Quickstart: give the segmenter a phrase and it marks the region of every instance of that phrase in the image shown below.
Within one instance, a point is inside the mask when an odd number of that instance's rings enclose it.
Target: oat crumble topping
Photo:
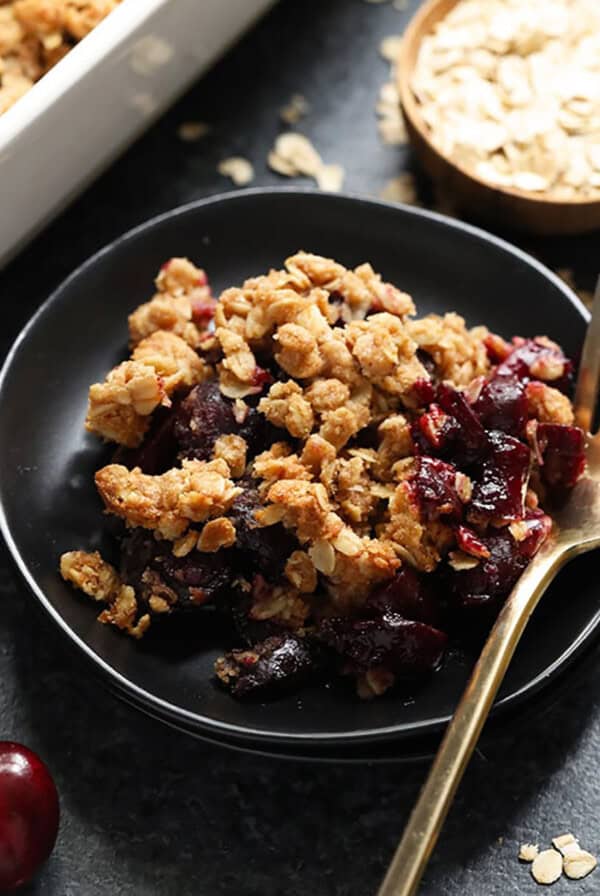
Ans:
[[[118,5],[121,0],[12,0],[0,2],[0,114],[6,111],[22,96],[79,41],[83,38]]]
[[[488,620],[552,528],[540,504],[553,489],[571,487],[583,470],[583,434],[574,427],[568,389],[573,367],[557,345],[546,338],[505,340],[481,326],[470,327],[454,312],[417,318],[413,298],[384,279],[367,262],[352,268],[318,255],[298,251],[283,266],[212,297],[206,273],[183,257],[169,260],[158,273],[155,295],[129,316],[130,356],[90,389],[87,429],[120,446],[112,463],[96,472],[96,485],[107,511],[122,521],[121,566],[118,572],[95,553],[69,552],[60,560],[62,577],[106,607],[100,618],[139,638],[153,619],[211,604],[231,615],[246,650],[234,650],[217,664],[217,676],[239,696],[272,685],[290,685],[330,667],[332,655],[365,699],[383,694],[398,681],[422,676],[438,666],[447,641],[445,617],[451,612],[467,619],[476,605]]]

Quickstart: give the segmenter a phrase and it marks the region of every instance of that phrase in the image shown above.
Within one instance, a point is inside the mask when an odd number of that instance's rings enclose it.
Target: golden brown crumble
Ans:
[[[310,402],[303,396],[301,387],[293,381],[288,381],[284,383],[276,383],[271,387],[267,396],[260,401],[259,409],[273,425],[287,429],[292,437],[304,439],[308,438],[314,426],[314,416]]]
[[[352,321],[347,328],[347,339],[353,355],[358,362],[362,374],[369,379],[371,383],[384,391],[400,396],[409,391],[416,381],[427,377],[426,370],[416,356],[416,344],[402,320],[387,312],[372,315],[364,321]]]
[[[376,457],[376,467],[378,478],[384,481],[392,477],[392,468],[396,461],[410,456],[413,449],[409,422],[403,414],[393,414],[382,421],[378,428],[378,433],[380,441]]]
[[[136,639],[140,639],[150,626],[150,615],[146,613],[136,620],[138,608],[134,590],[131,586],[123,585],[112,603],[99,615],[99,621],[111,624],[123,630]]]
[[[304,551],[294,551],[289,558],[285,567],[285,575],[288,580],[299,592],[309,594],[315,592],[317,585],[317,572],[313,563],[308,554]]]
[[[208,378],[212,372],[210,367],[183,339],[171,332],[158,330],[138,343],[132,354],[132,360],[152,367],[161,379],[166,394],[170,395],[179,388],[191,386]]]
[[[199,347],[208,325],[213,316],[216,303],[212,296],[206,273],[184,258],[173,258],[162,267],[155,281],[157,292],[151,300],[139,306],[129,317],[130,342],[132,347],[146,337],[158,330],[169,331],[180,337],[194,349]]]
[[[154,368],[139,362],[126,361],[115,368],[108,374],[104,382],[94,384],[90,387],[88,411],[86,422],[87,430],[97,434],[108,440],[113,441],[128,447],[135,447],[141,442],[150,422],[150,415],[158,405],[166,403],[167,397],[164,385]]]
[[[310,606],[297,589],[284,585],[271,588],[267,586],[255,588],[253,593],[249,614],[250,618],[257,621],[266,621],[277,622],[292,630],[296,630],[302,626],[310,613]]]
[[[239,478],[243,476],[246,467],[247,449],[247,444],[241,436],[233,434],[227,434],[219,437],[216,441],[213,451],[213,455],[215,459],[220,458],[226,462],[229,468],[232,478]]]
[[[479,326],[468,330],[463,317],[451,311],[443,316],[431,314],[421,319],[408,322],[407,329],[413,340],[432,357],[439,369],[441,379],[452,381],[456,386],[467,386],[475,377],[487,375],[490,370],[490,363],[484,341],[488,333],[487,328]]]
[[[312,479],[312,474],[304,464],[285,442],[278,442],[273,444],[269,450],[261,453],[254,459],[252,467],[254,475],[263,480],[267,484],[283,479]]]
[[[229,468],[222,459],[209,462],[184,460],[181,468],[174,468],[161,475],[155,476],[143,474],[139,468],[131,470],[117,464],[108,465],[97,472],[95,478],[97,488],[108,510],[126,521],[130,525],[156,530],[162,537],[173,540],[180,537],[187,529],[191,522],[197,523],[225,514],[241,490],[229,479]]]
[[[573,409],[569,398],[558,390],[541,382],[533,381],[527,385],[526,392],[529,414],[540,422],[547,423],[555,423],[567,425],[572,425],[574,421]]]
[[[80,40],[84,37],[117,6],[120,0],[13,0],[3,0],[0,4],[0,114],[8,109],[23,95]]]
[[[388,540],[394,545],[397,555],[410,565],[425,572],[431,572],[440,561],[440,553],[453,544],[453,534],[451,529],[441,524],[431,524],[425,525],[421,522],[419,509],[414,500],[407,482],[401,482],[397,487],[389,503],[389,521],[380,525],[377,530],[378,538]]]
[[[99,615],[99,621],[112,624],[136,638],[140,638],[150,625],[150,618],[147,613],[138,618],[138,607],[134,590],[131,586],[122,583],[121,578],[113,567],[103,559],[98,552],[71,551],[63,554],[60,563],[60,571],[64,579],[95,600],[107,604],[107,608]]]
[[[114,597],[121,585],[120,577],[112,565],[103,560],[99,552],[70,551],[63,554],[60,561],[60,569],[62,577],[73,584],[80,590],[97,601],[105,602]]]
[[[353,543],[351,554],[347,553],[348,547],[338,539],[335,554],[335,565],[330,575],[330,584],[328,589],[336,609],[346,612],[362,604],[366,595],[371,591],[374,585],[391,578],[401,564],[394,545],[386,539],[365,537],[347,540]],[[353,533],[345,528],[344,534]]]
[[[320,436],[315,434],[310,436],[305,442],[301,457],[301,463],[309,475],[319,476],[321,471],[326,463],[335,460],[337,453],[335,449],[331,443]]]
[[[179,558],[187,556],[190,553],[197,547],[198,541],[198,534],[196,530],[191,530],[173,542],[172,552],[174,556]]]
[[[137,344],[133,352],[132,360],[123,362],[110,372],[103,383],[96,383],[90,387],[86,428],[108,440],[130,447],[139,445],[150,423],[150,416],[159,404],[169,405],[169,396],[182,387],[189,387],[204,380],[210,375],[211,369],[181,338],[168,331],[157,331]]]
[[[286,525],[294,530],[301,543],[322,539],[331,542],[343,527],[343,521],[335,513],[326,489],[321,483],[314,483],[301,480],[283,480],[272,485],[267,494],[268,501],[282,506],[285,512],[284,520]]]
[[[333,445],[336,450],[342,449],[348,441],[370,422],[370,412],[369,408],[356,402],[350,402],[344,407],[340,407],[334,410],[323,412],[323,422],[320,428],[319,433],[324,439]]]

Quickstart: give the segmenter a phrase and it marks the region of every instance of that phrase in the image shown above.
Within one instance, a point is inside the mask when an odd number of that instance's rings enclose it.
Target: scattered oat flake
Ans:
[[[407,134],[404,122],[400,114],[396,117],[386,117],[379,120],[378,127],[380,135],[384,143],[388,145],[401,145],[407,143]]]
[[[299,173],[296,167],[283,157],[279,155],[273,150],[269,154],[267,160],[269,167],[275,172],[284,176],[293,177],[298,176]]]
[[[402,42],[402,35],[394,35],[396,34],[384,37],[381,42],[379,48],[380,55],[389,62],[394,64],[397,62]]]
[[[539,853],[539,849],[537,844],[525,843],[520,846],[518,857],[520,861],[528,863],[533,862]]]
[[[316,172],[322,167],[323,163],[320,156],[310,141],[305,136],[295,132],[287,132],[280,135],[276,140],[273,152],[281,159],[294,169],[296,175],[301,174],[308,176],[315,176]]]
[[[313,177],[321,189],[336,192],[342,188],[345,173],[342,166],[335,164],[325,164],[311,142],[305,136],[295,132],[286,132],[277,138],[273,150],[269,153],[268,160],[269,167],[276,172],[285,176],[292,177],[303,175]]]
[[[390,119],[394,124],[399,123],[403,130],[404,126],[401,114],[399,93],[395,83],[391,81],[383,84],[380,89],[376,109],[378,115],[385,119]]]
[[[538,853],[531,866],[531,873],[538,884],[551,884],[560,878],[563,870],[563,859],[559,852],[553,849],[548,849]]]
[[[571,833],[567,833],[553,838],[552,843],[555,849],[559,851],[564,856],[569,852],[580,850],[579,844],[576,838]]]
[[[324,165],[315,173],[315,178],[320,189],[325,191],[338,192],[342,189],[345,174],[344,167],[335,164]]]
[[[457,571],[462,571],[472,569],[478,566],[481,561],[477,558],[458,550],[449,552],[449,558],[448,562],[451,568]]]
[[[188,121],[181,123],[177,130],[177,135],[183,142],[196,142],[211,132],[211,127],[206,123],[199,121]]]
[[[595,857],[587,851],[581,850],[570,851],[564,855],[563,868],[565,874],[568,878],[577,880],[585,877],[593,871],[597,865],[597,861]]]
[[[296,93],[292,95],[289,101],[280,109],[279,114],[282,121],[289,125],[296,125],[301,119],[307,115],[310,110],[310,105],[304,96]]]
[[[229,177],[236,186],[244,186],[250,183],[254,177],[254,169],[251,163],[245,158],[233,156],[225,159],[220,162],[218,166],[218,172],[223,175]]]
[[[413,205],[418,204],[418,198],[415,179],[413,175],[409,172],[403,172],[403,173],[391,179],[384,187],[380,194],[380,198],[390,201],[401,202]]]

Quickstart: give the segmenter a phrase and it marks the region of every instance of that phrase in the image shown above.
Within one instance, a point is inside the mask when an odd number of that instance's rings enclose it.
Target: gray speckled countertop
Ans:
[[[319,766],[226,752],[166,729],[119,704],[70,655],[64,641],[47,626],[13,572],[6,551],[0,547],[0,737],[24,742],[43,755],[56,777],[62,804],[62,828],[52,859],[26,893],[47,896],[259,896],[284,893],[294,896],[367,896],[374,893],[425,771],[425,765]],[[279,128],[277,111],[293,92],[303,92],[313,106],[301,129],[316,143],[326,161],[345,165],[347,189],[377,195],[386,181],[411,162],[405,149],[380,145],[373,112],[378,88],[386,76],[386,66],[376,53],[382,36],[401,31],[410,12],[357,0],[285,0],[142,139],[0,275],[0,292],[5,321],[0,333],[2,355],[26,319],[59,281],[100,246],[144,219],[180,203],[231,188],[215,171],[219,159],[236,153],[249,157],[256,167],[258,185],[281,182],[265,165],[266,155]],[[520,841],[548,842],[557,833],[572,829],[592,851],[600,852],[600,783],[597,758],[600,741],[600,672],[596,650],[577,666],[552,698],[527,708],[518,721],[505,722],[484,740],[468,772],[422,887],[423,896],[523,896],[537,887],[515,857]],[[599,237],[523,244],[553,267],[573,267],[581,287],[591,287]],[[198,119],[213,123],[215,133],[203,142],[185,145],[175,136],[179,122]],[[581,883],[562,880],[551,891],[556,895],[600,892],[600,871]]]

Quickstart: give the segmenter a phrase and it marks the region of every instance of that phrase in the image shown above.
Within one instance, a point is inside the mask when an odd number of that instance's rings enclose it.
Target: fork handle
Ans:
[[[429,773],[384,880],[377,896],[414,896],[456,792],[514,652],[531,614],[555,575],[567,558],[552,538],[542,548],[514,587],[489,635],[466,688],[448,726]]]

